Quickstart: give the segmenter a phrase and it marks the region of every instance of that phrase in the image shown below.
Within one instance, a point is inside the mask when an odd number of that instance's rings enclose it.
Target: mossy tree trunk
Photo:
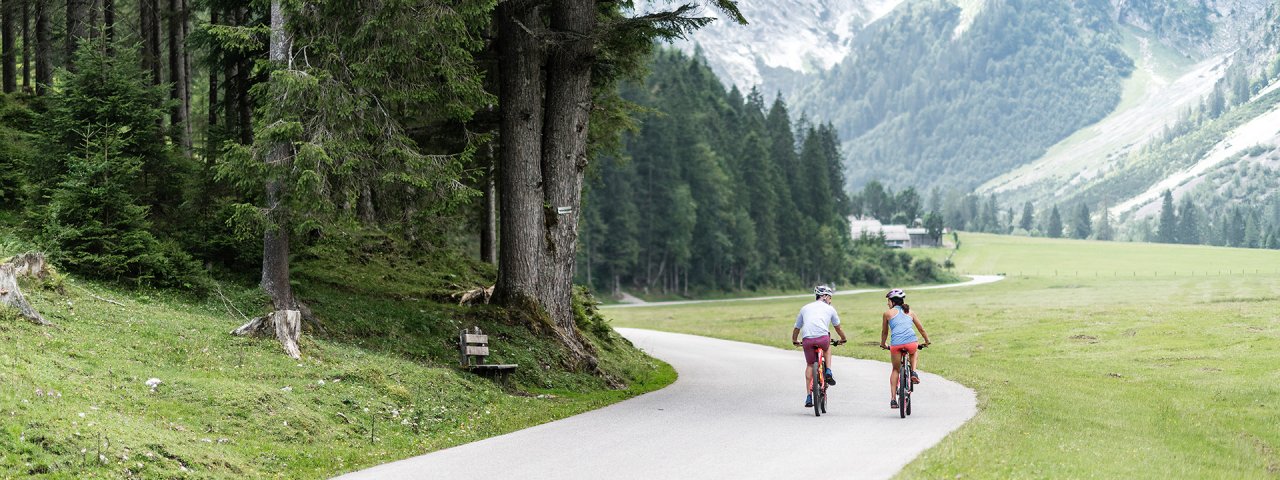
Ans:
[[[301,358],[298,343],[301,331],[300,324],[302,312],[292,292],[289,271],[290,240],[289,214],[287,205],[283,202],[284,186],[280,179],[272,178],[266,184],[267,214],[271,221],[264,234],[264,251],[260,286],[271,299],[274,312],[254,319],[232,332],[236,335],[262,335],[273,334],[280,342],[286,353],[293,358]],[[273,0],[271,7],[271,27],[270,60],[277,65],[287,64],[291,41],[285,31],[286,18],[279,0]],[[264,161],[274,167],[283,168],[292,158],[291,146],[279,142],[271,148]]]

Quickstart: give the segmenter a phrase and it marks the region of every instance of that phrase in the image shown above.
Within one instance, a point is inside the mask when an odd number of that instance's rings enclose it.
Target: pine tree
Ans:
[[[943,233],[944,227],[942,215],[936,211],[932,211],[925,215],[924,222],[924,227],[927,231],[930,238],[940,246],[940,239]]]
[[[1063,224],[1056,204],[1052,209],[1046,230],[1047,234],[1050,238],[1061,238],[1063,235]]]
[[[1178,216],[1178,226],[1176,234],[1179,243],[1190,244],[1198,244],[1202,243],[1200,229],[1200,216],[1196,207],[1189,196],[1184,198]]]
[[[1162,200],[1160,218],[1157,230],[1157,236],[1156,241],[1160,243],[1177,243],[1177,216],[1174,207],[1171,191],[1167,190],[1163,193]]]
[[[807,178],[817,175],[821,175],[822,171],[810,171],[803,167],[796,151],[796,140],[786,105],[779,94],[771,106],[765,119],[765,135],[768,140],[770,168],[773,172],[774,184],[778,202],[777,208],[784,212],[802,211],[811,216],[828,216],[830,209],[830,195],[824,183],[817,186],[824,198],[822,203],[814,203],[814,186]],[[786,271],[793,271],[805,268],[800,264],[815,256],[812,242],[788,241],[778,243]],[[801,215],[779,215],[778,228],[780,232],[801,231]]]
[[[1110,241],[1114,240],[1115,235],[1110,216],[1109,210],[1105,204],[1099,210],[1099,217],[1095,231],[1096,232],[1095,239],[1102,241]]]
[[[110,127],[85,128],[81,131],[83,150],[66,158],[66,172],[61,181],[52,189],[41,226],[41,238],[60,262],[73,271],[90,276],[115,280],[130,280],[138,283],[175,286],[194,280],[197,270],[189,258],[182,254],[169,255],[150,231],[151,225],[147,218],[147,208],[141,204],[131,189],[131,181],[142,168],[141,158],[122,156],[122,149],[130,132],[128,127]]]
[[[873,180],[867,183],[863,189],[861,196],[863,200],[863,209],[866,214],[882,222],[890,222],[892,213],[891,208],[890,195],[879,181]]]
[[[1028,232],[1032,230],[1034,224],[1033,211],[1033,207],[1032,202],[1028,201],[1024,203],[1022,215],[1019,224],[1020,228]]]
[[[1071,231],[1072,237],[1078,239],[1088,239],[1092,234],[1092,222],[1090,212],[1086,204],[1082,203],[1077,208]]]
[[[1227,233],[1227,246],[1238,247],[1246,246],[1247,228],[1245,216],[1240,207],[1233,207],[1230,214]]]

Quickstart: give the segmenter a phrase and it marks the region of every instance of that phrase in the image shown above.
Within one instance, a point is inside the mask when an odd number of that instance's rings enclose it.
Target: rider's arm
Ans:
[[[887,342],[889,331],[889,321],[891,317],[890,312],[886,311],[883,315],[882,322],[882,327],[881,340],[880,344],[882,348],[887,348]]]
[[[847,338],[840,325],[835,325],[834,327],[835,331],[839,334],[840,338],[840,342],[843,343],[847,342]]]
[[[927,333],[924,329],[916,314],[912,313],[911,316],[916,329],[924,339],[925,344],[931,343]]]
[[[796,320],[793,330],[792,337],[792,341],[793,345],[800,345],[798,338],[800,332],[803,325],[803,314],[798,314]]]

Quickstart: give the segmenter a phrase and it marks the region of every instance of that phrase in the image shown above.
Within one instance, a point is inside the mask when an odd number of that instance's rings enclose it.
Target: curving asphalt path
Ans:
[[[815,418],[811,408],[803,408],[803,356],[797,351],[689,335],[634,329],[617,330],[650,354],[673,365],[680,377],[669,387],[584,414],[476,442],[344,475],[340,479],[602,479],[664,479],[887,478],[976,414],[975,392],[959,384],[922,371],[912,416],[902,419],[889,407],[887,363],[839,357],[832,361],[838,383],[829,392],[828,414]],[[922,357],[922,367],[928,368],[928,352]],[[868,348],[846,344],[838,349]]]

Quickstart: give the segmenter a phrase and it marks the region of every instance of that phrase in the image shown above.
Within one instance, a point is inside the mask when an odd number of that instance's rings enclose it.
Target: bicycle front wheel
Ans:
[[[814,363],[814,373],[811,380],[811,393],[813,400],[813,405],[815,416],[820,416],[824,399],[824,393],[822,387],[822,381],[820,367],[820,363]]]

